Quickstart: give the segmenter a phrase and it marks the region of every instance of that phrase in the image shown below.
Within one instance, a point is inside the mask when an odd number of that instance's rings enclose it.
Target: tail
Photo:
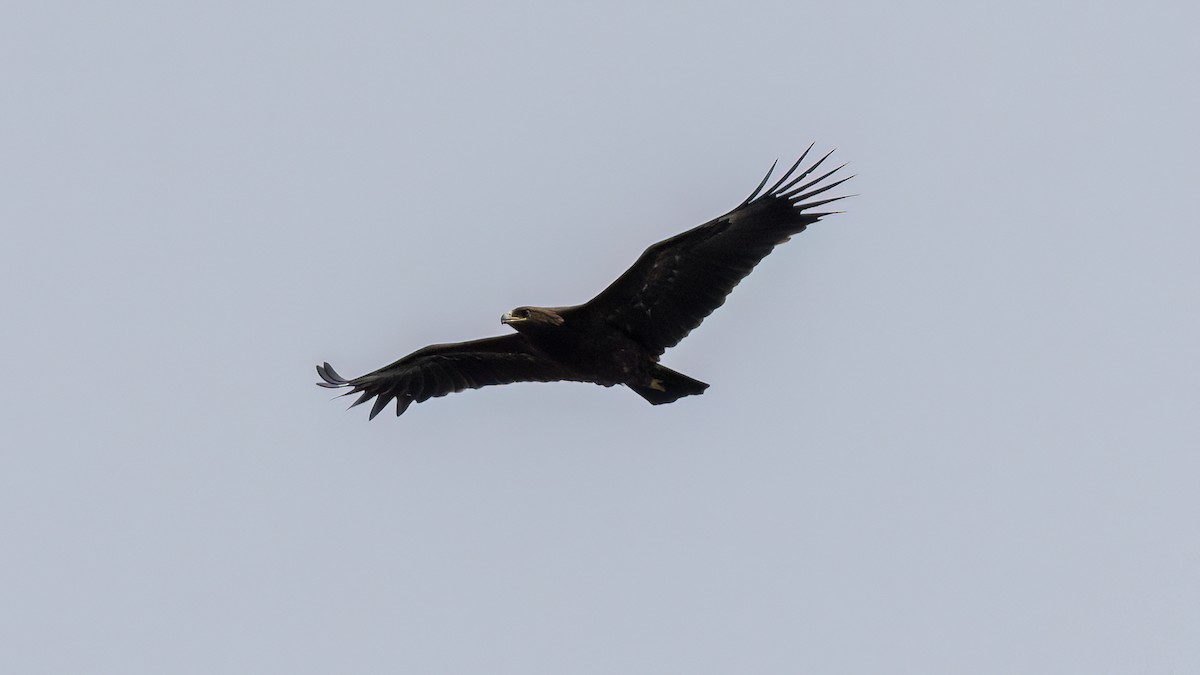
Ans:
[[[658,405],[671,403],[682,397],[702,394],[709,385],[667,368],[656,363],[651,371],[650,380],[645,384],[627,384],[632,390],[653,405]]]

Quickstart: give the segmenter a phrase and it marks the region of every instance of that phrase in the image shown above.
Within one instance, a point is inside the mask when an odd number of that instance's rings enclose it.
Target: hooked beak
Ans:
[[[522,321],[522,319],[517,318],[512,315],[511,312],[507,312],[502,315],[501,320],[501,324],[510,324]]]

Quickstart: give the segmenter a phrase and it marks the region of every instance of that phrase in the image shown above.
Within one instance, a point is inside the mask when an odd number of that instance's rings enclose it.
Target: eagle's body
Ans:
[[[843,179],[814,188],[842,166],[800,185],[829,155],[793,178],[806,153],[770,188],[763,190],[772,171],[745,202],[725,215],[648,248],[631,268],[588,303],[569,307],[518,307],[500,319],[517,333],[467,342],[430,346],[417,351],[384,368],[352,380],[341,378],[328,363],[316,367],[324,388],[350,387],[349,394],[362,392],[355,406],[377,396],[370,415],[372,419],[393,399],[399,416],[412,403],[470,388],[524,381],[582,381],[608,386],[626,385],[655,406],[702,392],[709,386],[658,364],[663,351],[675,345],[722,303],[735,286],[775,247],[827,214],[806,211],[843,197],[802,202],[847,180]]]

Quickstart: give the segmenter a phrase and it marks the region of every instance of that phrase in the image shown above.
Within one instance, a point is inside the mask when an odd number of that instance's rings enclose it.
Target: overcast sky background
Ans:
[[[0,475],[0,671],[7,673],[513,673],[1183,673],[1200,671],[1200,263],[1197,9],[1184,3],[611,3],[219,2],[30,3],[7,10],[0,31],[0,198],[4,437]],[[729,210],[749,193],[773,159],[794,159],[810,142],[852,165],[845,210],[778,249],[664,363],[713,385],[704,395],[653,408],[629,391],[576,384],[524,384],[453,395],[373,420],[313,385],[319,361],[356,376],[427,344],[500,334],[499,314],[517,305],[582,303],[628,266],[647,245]]]

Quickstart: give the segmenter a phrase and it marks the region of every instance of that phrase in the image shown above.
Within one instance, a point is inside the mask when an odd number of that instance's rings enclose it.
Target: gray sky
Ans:
[[[0,671],[8,673],[627,673],[1180,673],[1200,671],[1200,358],[1198,172],[1197,10],[1182,3],[995,3],[989,8],[943,3],[609,3],[589,9],[554,3],[43,3],[9,10],[0,29],[3,349],[7,361],[0,477]],[[313,385],[320,360],[356,376],[426,344],[500,334],[499,314],[517,305],[586,301],[650,244],[730,209],[752,189],[772,160],[795,158],[810,141],[852,165],[848,213],[826,220],[775,252],[665,363],[713,385],[704,395],[653,408],[629,391],[574,384],[525,384],[448,396],[371,422]]]

